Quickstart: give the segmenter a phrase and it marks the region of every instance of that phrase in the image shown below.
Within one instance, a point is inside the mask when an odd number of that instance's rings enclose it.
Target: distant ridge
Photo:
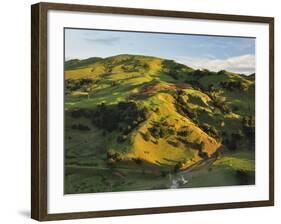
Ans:
[[[69,70],[74,69],[81,67],[87,66],[94,63],[99,61],[103,59],[99,57],[89,57],[91,58],[83,59],[84,60],[75,59],[67,60],[65,63],[65,70]]]

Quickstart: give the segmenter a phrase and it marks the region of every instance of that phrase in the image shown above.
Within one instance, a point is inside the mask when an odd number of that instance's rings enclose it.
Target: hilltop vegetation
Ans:
[[[154,57],[133,55],[120,55],[107,58],[91,58],[83,60],[76,59],[65,62],[65,145],[66,193],[154,189],[167,188],[167,174],[193,169],[195,174],[199,176],[189,187],[243,184],[253,183],[254,161],[255,115],[255,75],[246,76],[225,71],[214,72],[206,70],[195,70],[187,66],[173,61]],[[223,177],[213,183],[200,180],[206,175],[210,175],[209,168],[216,170],[214,175]],[[93,175],[96,170],[100,175]]]

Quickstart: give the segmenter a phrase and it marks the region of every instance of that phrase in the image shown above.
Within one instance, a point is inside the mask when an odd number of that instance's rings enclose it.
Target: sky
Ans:
[[[122,54],[148,55],[167,59],[171,59],[196,69],[208,69],[212,71],[226,70],[239,73],[250,74],[255,72],[255,38],[239,37],[208,36],[204,35],[176,34],[151,33],[139,32],[112,31],[100,30],[70,29],[68,27],[65,31],[65,60],[74,59],[85,59],[91,57],[107,57]]]

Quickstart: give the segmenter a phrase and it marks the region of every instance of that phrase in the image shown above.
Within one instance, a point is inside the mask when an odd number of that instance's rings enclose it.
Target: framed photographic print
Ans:
[[[263,206],[272,206],[274,202],[274,18],[262,17],[126,8],[48,3],[39,3],[32,6],[32,218],[42,221],[47,220],[115,216]]]

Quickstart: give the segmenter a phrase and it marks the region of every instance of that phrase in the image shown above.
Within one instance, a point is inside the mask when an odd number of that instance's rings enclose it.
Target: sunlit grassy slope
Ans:
[[[228,148],[226,142],[231,146],[232,136],[239,132],[240,138],[235,146],[235,150],[248,153],[249,142],[243,133],[243,118],[248,117],[253,117],[255,112],[254,101],[255,82],[254,75],[249,78],[243,75],[223,71],[216,73],[205,70],[199,71],[175,62],[155,57],[132,55],[120,55],[107,58],[92,58],[84,60],[72,60],[65,63],[65,78],[66,82],[65,97],[65,120],[66,156],[68,165],[80,165],[84,162],[89,165],[101,166],[108,159],[117,159],[123,161],[137,160],[144,161],[161,167],[174,166],[180,163],[180,169],[184,169],[201,160],[212,157],[218,152]],[[144,108],[147,112],[145,119],[138,121],[133,126],[127,123],[127,127],[120,125],[110,130],[99,127],[93,122],[96,110],[101,105],[112,108],[117,107],[120,102],[132,102],[139,108]],[[238,159],[228,157],[217,163],[216,166],[225,166],[230,159],[239,166],[252,166]],[[83,114],[78,116],[73,116],[73,110]],[[90,115],[84,117],[85,111]]]

